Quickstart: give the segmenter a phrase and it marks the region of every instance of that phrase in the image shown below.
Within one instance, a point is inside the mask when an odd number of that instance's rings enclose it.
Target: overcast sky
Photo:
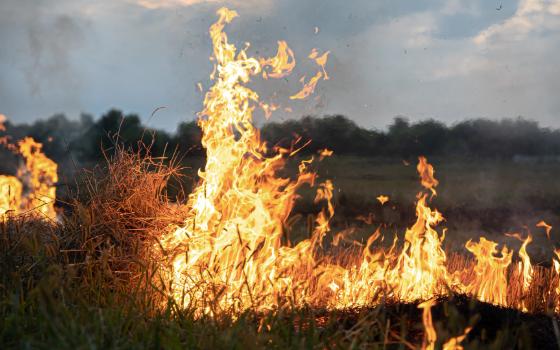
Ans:
[[[202,93],[195,87],[199,81],[207,89],[212,66],[208,60],[211,50],[207,27],[216,19],[215,10],[224,5],[237,10],[241,16],[226,28],[231,41],[242,47],[244,42],[251,42],[250,54],[270,56],[275,53],[277,40],[286,40],[295,53],[299,68],[286,80],[256,84],[265,101],[272,100],[294,109],[294,113],[278,112],[271,117],[280,120],[305,114],[345,114],[362,126],[385,128],[395,115],[404,115],[413,120],[433,118],[450,123],[473,117],[500,118],[522,116],[539,121],[542,125],[560,127],[560,0],[463,0],[233,0],[227,1],[191,0],[1,0],[0,5],[0,112],[15,122],[27,122],[62,112],[75,119],[82,111],[98,116],[112,107],[139,114],[146,122],[154,109],[165,105],[150,122],[151,126],[174,130],[178,122],[193,119],[201,107]],[[289,101],[286,97],[299,90],[299,76],[314,74],[316,69],[306,63],[306,57],[313,47],[332,51],[327,67],[331,80],[320,82],[314,97],[306,101]]]

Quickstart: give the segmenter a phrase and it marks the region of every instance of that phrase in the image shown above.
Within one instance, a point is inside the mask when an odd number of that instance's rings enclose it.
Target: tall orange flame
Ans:
[[[42,144],[37,142],[32,137],[27,137],[21,140],[15,145],[10,143],[8,137],[3,137],[3,144],[9,149],[15,153],[23,156],[25,163],[18,170],[18,177],[0,175],[0,219],[8,212],[16,214],[23,212],[28,212],[32,214],[38,213],[43,215],[44,217],[52,219],[56,218],[56,212],[54,207],[54,203],[56,199],[56,189],[55,185],[58,180],[57,169],[57,164],[46,156],[42,151]],[[3,126],[4,120],[0,119],[0,130],[6,130]]]
[[[18,211],[21,205],[21,200],[23,188],[22,184],[16,177],[10,176],[0,175],[0,218],[9,211]]]
[[[27,202],[26,207],[38,211],[51,219],[56,217],[56,212],[54,208],[54,204],[56,197],[56,189],[55,185],[58,180],[57,169],[57,164],[53,161],[45,156],[42,150],[42,144],[35,141],[33,138],[28,137],[21,140],[18,144],[20,153],[25,159],[25,167],[20,169],[19,173],[21,177],[28,176],[28,180],[30,188],[30,192],[26,199]]]
[[[442,214],[428,205],[438,186],[434,168],[425,157],[420,157],[417,168],[421,184],[426,189],[417,195],[416,222],[406,230],[403,243],[396,236],[390,249],[381,248],[382,235],[379,229],[370,236],[360,254],[341,261],[322,249],[324,240],[331,231],[331,220],[336,212],[333,203],[334,186],[330,180],[322,181],[318,187],[315,202],[323,207],[317,216],[309,237],[293,245],[286,235],[290,215],[300,187],[306,184],[315,186],[316,175],[309,170],[312,159],[301,161],[296,179],[279,176],[287,158],[297,152],[280,148],[269,150],[251,121],[254,107],[261,105],[258,94],[246,86],[252,76],[262,75],[265,79],[283,77],[294,69],[295,58],[285,42],[280,41],[277,56],[266,59],[249,57],[246,52],[229,43],[223,28],[237,16],[236,12],[223,8],[218,11],[218,20],[209,28],[213,44],[214,84],[206,94],[198,122],[202,132],[202,143],[208,153],[204,169],[199,171],[200,180],[185,205],[188,212],[181,225],[171,227],[162,237],[161,246],[168,260],[163,263],[166,280],[165,285],[176,302],[194,309],[197,315],[212,315],[225,311],[241,312],[249,309],[261,311],[284,307],[311,305],[329,308],[343,308],[375,305],[387,299],[413,302],[431,300],[452,291],[468,294],[480,300],[498,305],[508,305],[508,269],[512,261],[512,252],[505,246],[498,255],[496,243],[481,237],[479,242],[468,241],[465,246],[476,258],[473,274],[467,269],[450,274],[447,267],[447,257],[443,248],[446,231],[437,229],[444,219]],[[519,272],[523,277],[523,293],[527,293],[532,282],[533,269],[526,248],[530,241],[529,236],[520,250]],[[320,71],[292,99],[304,98],[313,92],[316,83],[327,74]],[[450,340],[444,345],[446,349],[460,349],[460,343],[467,333]],[[431,324],[431,302],[422,305],[427,329]],[[316,51],[311,55],[323,69],[327,54],[319,57]],[[435,335],[429,330],[425,347],[435,346]],[[342,232],[334,235],[334,245],[338,245],[345,236]],[[333,151],[321,150],[320,160]],[[560,274],[560,260],[555,260],[555,266]],[[515,306],[525,310],[528,305],[520,304]],[[380,203],[389,198],[379,197]]]
[[[478,243],[472,242],[470,239],[465,245],[468,250],[475,255],[477,262],[474,269],[475,275],[470,284],[464,287],[464,291],[482,301],[502,306],[507,306],[507,270],[511,262],[513,252],[504,246],[501,252],[501,256],[496,256],[497,252],[497,243],[490,241],[483,237],[481,237]]]

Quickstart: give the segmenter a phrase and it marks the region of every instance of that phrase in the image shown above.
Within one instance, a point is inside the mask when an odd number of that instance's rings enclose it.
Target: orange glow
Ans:
[[[320,71],[318,71],[315,76],[313,76],[306,84],[305,79],[305,77],[299,80],[303,83],[303,88],[297,93],[289,97],[293,100],[296,99],[304,99],[313,94],[316,87],[320,79],[323,78],[323,73]]]
[[[498,244],[481,237],[478,243],[472,242],[470,239],[465,246],[469,252],[475,255],[477,261],[474,269],[475,275],[471,282],[464,287],[464,291],[482,301],[501,306],[507,306],[507,270],[511,262],[513,252],[504,246],[500,254],[502,256],[495,256],[498,254],[497,247]]]
[[[0,131],[4,131],[6,130],[5,125],[4,125],[7,120],[6,116],[0,113]]]
[[[379,204],[380,202],[382,206],[383,205],[389,201],[390,199],[389,197],[384,195],[381,195],[376,198],[379,202]]]
[[[279,108],[280,107],[276,104],[272,103],[270,104],[261,102],[259,105],[261,107],[265,114],[265,118],[268,119],[273,115],[271,114]]]
[[[550,234],[553,227],[545,222],[546,221],[541,221],[535,226],[539,228],[544,228],[546,232],[548,239],[550,239]]]
[[[427,159],[423,156],[419,157],[419,162],[417,166],[417,169],[420,175],[422,187],[423,186],[431,191],[433,195],[436,195],[435,187],[437,187],[439,183],[434,177],[435,170],[432,165],[428,164]]]
[[[323,149],[319,151],[320,159],[321,160],[322,160],[327,157],[329,157],[333,155],[333,151],[328,149]]]
[[[420,304],[418,307],[423,310],[422,317],[424,329],[425,333],[423,342],[422,347],[423,350],[431,350],[435,349],[435,343],[437,339],[437,334],[433,324],[432,318],[431,309],[435,304],[435,300],[429,300]]]
[[[518,272],[522,278],[522,293],[525,294],[527,293],[530,287],[532,281],[533,275],[534,270],[529,256],[526,250],[527,246],[532,242],[532,236],[529,234],[527,238],[523,243],[519,251],[519,256],[522,260],[518,262]],[[522,311],[528,311],[525,298],[522,298],[519,306]]]
[[[553,267],[556,274],[556,276],[560,278],[560,249],[555,249],[554,252],[553,263]],[[556,295],[557,297],[560,296],[560,279],[555,289]],[[555,311],[560,314],[560,304],[556,304]]]
[[[16,146],[8,142],[6,137],[4,139],[7,148],[20,155],[25,159],[25,164],[18,169],[18,177],[0,175],[0,191],[1,195],[0,204],[0,216],[5,215],[8,211],[17,214],[27,212],[32,214],[39,213],[47,218],[56,219],[56,212],[54,208],[54,203],[56,199],[56,189],[55,185],[58,180],[57,169],[57,164],[42,153],[42,145],[30,137],[27,137],[19,141]]]
[[[443,350],[464,350],[463,346],[461,346],[461,341],[462,343],[472,329],[471,327],[467,327],[462,335],[455,337],[452,338],[445,343],[443,345]]]
[[[328,80],[329,78],[325,68],[328,58],[329,53],[330,55],[330,51],[326,51],[326,52],[319,56],[317,49],[314,48],[308,57],[316,62],[316,64],[320,66],[323,74],[324,80]]]
[[[57,169],[57,164],[42,153],[42,145],[31,138],[28,137],[18,142],[19,150],[21,154],[25,159],[25,168],[19,169],[20,176],[29,176],[30,193],[25,200],[27,202],[26,207],[30,209],[38,211],[49,218],[56,218],[56,212],[54,208],[54,204],[56,197],[56,189],[55,185],[58,180]]]
[[[18,212],[21,205],[21,201],[23,186],[19,180],[15,177],[11,176],[0,175],[0,216],[1,218],[6,212],[11,211]]]
[[[285,41],[278,41],[278,50],[276,56],[271,58],[265,59],[260,59],[260,64],[263,69],[263,78],[267,79],[268,77],[273,78],[281,78],[286,76],[290,74],[296,65],[296,62],[293,51],[290,49]],[[263,68],[270,67],[270,72],[267,73]]]

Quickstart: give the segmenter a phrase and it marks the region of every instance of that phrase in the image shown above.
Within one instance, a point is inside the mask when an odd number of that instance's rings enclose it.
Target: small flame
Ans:
[[[263,69],[262,73],[264,79],[273,78],[281,78],[286,76],[290,74],[296,65],[296,62],[293,51],[290,49],[285,41],[278,41],[278,50],[276,56],[271,58],[265,59],[261,59],[260,63]],[[272,69],[268,73],[264,70],[265,67],[270,67]]]
[[[390,197],[383,195],[379,195],[376,199],[380,202],[382,206],[383,205],[389,201],[390,199]]]
[[[324,148],[326,149],[319,150],[320,160],[323,160],[324,158],[332,156],[334,152],[331,150]]]
[[[318,71],[315,76],[313,76],[306,84],[305,79],[305,77],[302,77],[301,81],[303,85],[303,88],[297,93],[289,97],[293,100],[296,99],[304,99],[313,94],[318,83],[321,78],[323,78],[323,73],[320,71]]]
[[[435,300],[432,299],[422,303],[417,307],[423,310],[422,315],[423,324],[425,333],[422,348],[424,350],[431,350],[435,349],[435,345],[437,338],[437,333],[433,325],[431,309],[435,304]]]
[[[424,329],[424,337],[422,347],[423,350],[434,350],[436,345],[437,337],[437,333],[433,324],[431,309],[435,304],[435,300],[433,299],[420,304],[418,307],[423,310],[422,317]],[[462,335],[452,338],[443,344],[443,350],[463,350],[463,346],[461,344],[470,332],[472,328],[468,326],[464,331]]]
[[[443,350],[462,350],[464,349],[462,345],[461,344],[468,335],[472,329],[472,327],[467,327],[464,331],[462,335],[455,337],[452,338],[445,343],[443,345]]]
[[[0,131],[6,131],[6,129],[5,125],[4,125],[7,120],[7,117],[3,114],[0,113]]]
[[[308,57],[316,62],[316,64],[320,66],[321,69],[323,74],[324,80],[328,80],[329,78],[325,68],[328,58],[329,53],[330,55],[330,51],[326,51],[326,52],[319,56],[318,52],[316,48],[313,48],[309,56]]]
[[[479,300],[501,306],[507,306],[507,270],[511,262],[513,252],[509,250],[506,246],[503,247],[500,256],[496,256],[498,253],[497,249],[498,243],[488,240],[484,237],[481,237],[478,243],[469,240],[465,245],[466,249],[475,255],[477,261],[474,269],[475,275],[470,284],[465,286],[464,290],[467,294],[475,296]]]
[[[272,103],[269,104],[267,103],[262,102],[258,104],[261,107],[265,114],[265,118],[268,119],[271,117],[273,112],[279,109],[279,105]]]
[[[518,264],[518,271],[522,278],[522,293],[525,294],[528,292],[532,281],[533,275],[534,270],[529,256],[526,250],[527,246],[532,242],[532,236],[529,234],[527,238],[523,243],[519,251],[519,256],[522,260]],[[526,300],[528,300],[523,296],[521,299],[520,308],[521,306],[522,311],[528,311]]]
[[[17,212],[21,206],[21,201],[23,189],[23,185],[16,177],[10,176],[0,175],[0,218],[4,216],[8,211],[12,211]]]
[[[417,169],[420,175],[421,183],[425,188],[430,190],[434,196],[438,194],[434,188],[438,186],[439,182],[434,176],[435,171],[432,165],[428,163],[424,156],[419,157],[419,162],[417,166]]]
[[[539,228],[544,228],[546,230],[546,234],[549,240],[550,238],[550,234],[553,227],[545,222],[546,221],[541,221],[535,226]]]

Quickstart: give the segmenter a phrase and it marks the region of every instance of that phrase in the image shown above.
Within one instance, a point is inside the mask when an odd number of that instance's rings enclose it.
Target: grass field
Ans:
[[[446,240],[450,249],[460,249],[469,238],[475,239],[482,235],[517,249],[520,244],[517,240],[504,235],[504,233],[518,232],[524,235],[530,231],[534,237],[534,243],[529,246],[529,252],[538,260],[550,260],[552,251],[544,230],[534,226],[543,219],[554,227],[560,227],[560,182],[556,181],[560,170],[560,163],[550,162],[519,163],[512,161],[466,160],[444,159],[429,159],[435,165],[435,176],[439,181],[438,196],[433,199],[432,206],[442,212],[447,221],[442,225],[449,229]],[[319,180],[332,179],[336,190],[335,195],[336,210],[335,225],[342,227],[355,224],[357,217],[372,214],[374,224],[382,224],[394,232],[401,232],[414,221],[414,206],[417,193],[421,190],[414,158],[407,161],[336,156],[324,160],[318,167]],[[298,209],[302,211],[312,211],[312,193],[306,193]],[[390,201],[383,206],[375,199],[380,195],[390,196]],[[556,244],[560,238],[553,228],[551,239]]]
[[[413,349],[422,347],[425,332],[420,311],[415,304],[384,303],[370,308],[330,311],[311,308],[286,308],[267,313],[246,312],[240,315],[228,315],[197,317],[192,309],[184,308],[165,298],[165,291],[153,281],[155,273],[145,249],[151,242],[150,232],[156,232],[178,214],[176,206],[160,205],[163,184],[173,172],[171,168],[154,171],[155,164],[146,164],[134,157],[125,157],[83,181],[81,191],[59,223],[13,218],[0,223],[0,347],[4,349],[257,349],[269,348],[320,349],[370,348],[375,349]],[[542,230],[533,226],[542,219],[556,224],[556,206],[560,205],[560,192],[554,178],[560,165],[540,163],[529,166],[510,162],[457,162],[435,159],[436,177],[440,180],[439,195],[433,203],[447,218],[449,249],[459,249],[468,238],[477,238],[481,233],[517,248],[519,243],[501,233],[529,228],[534,232],[535,242],[528,249],[537,262],[550,254],[551,246]],[[317,166],[320,179],[332,178],[336,188],[334,232],[351,225],[359,226],[354,239],[360,239],[382,223],[386,234],[398,233],[413,220],[415,194],[420,190],[415,165],[404,166],[403,162],[333,156]],[[442,298],[432,312],[438,337],[436,348],[452,337],[461,335],[466,327],[473,327],[463,344],[466,349],[558,348],[560,337],[557,317],[551,314],[530,315],[470,300],[462,296],[451,294]],[[295,213],[302,218],[294,224],[293,240],[306,235],[305,217],[318,211],[311,205],[313,192],[304,189]],[[373,214],[373,223],[367,225],[356,217]],[[383,206],[375,199],[381,193],[392,199]],[[201,160],[187,161],[197,167]],[[187,179],[194,171],[187,169]]]

